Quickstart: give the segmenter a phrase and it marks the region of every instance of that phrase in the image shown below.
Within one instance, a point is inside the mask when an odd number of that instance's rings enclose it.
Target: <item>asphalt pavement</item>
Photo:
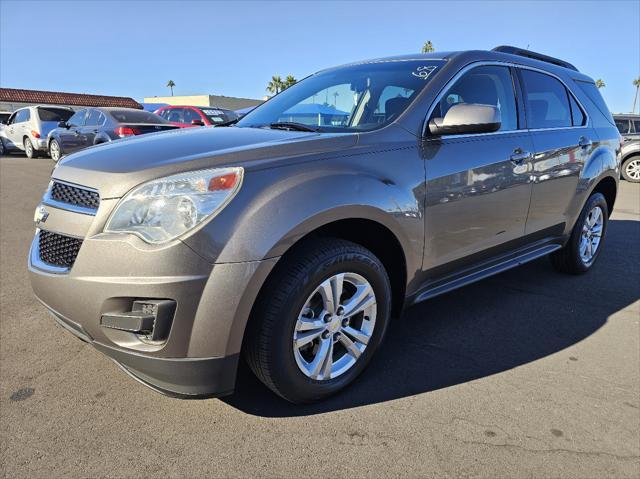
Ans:
[[[363,375],[345,392],[320,404],[296,407],[274,396],[243,367],[235,395],[221,399],[186,401],[164,397],[131,380],[113,362],[58,327],[31,293],[26,268],[28,248],[34,232],[33,213],[49,180],[51,160],[0,157],[0,472],[6,477],[406,477],[546,477],[579,478],[640,477],[640,186],[622,182],[603,252],[595,268],[583,277],[556,274],[545,258],[413,307],[391,326],[389,338]]]

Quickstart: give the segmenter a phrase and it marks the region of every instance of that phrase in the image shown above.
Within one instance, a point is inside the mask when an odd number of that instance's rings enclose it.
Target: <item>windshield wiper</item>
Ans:
[[[318,130],[303,124],[294,122],[274,122],[269,125],[270,128],[277,129],[293,130],[297,131],[312,132],[317,132]]]
[[[234,118],[236,119],[229,120],[225,122],[219,123],[214,126],[218,127],[223,127],[230,126],[238,122],[241,118]]]

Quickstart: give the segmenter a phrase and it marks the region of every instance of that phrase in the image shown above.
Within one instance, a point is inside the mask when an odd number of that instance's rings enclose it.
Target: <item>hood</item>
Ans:
[[[143,135],[94,146],[68,156],[61,160],[53,173],[54,178],[97,189],[103,199],[120,197],[140,183],[164,176],[197,169],[228,166],[243,166],[248,172],[253,168],[263,168],[289,161],[298,161],[310,155],[327,152],[343,150],[357,144],[357,134],[324,134],[257,128],[218,127],[180,129]]]

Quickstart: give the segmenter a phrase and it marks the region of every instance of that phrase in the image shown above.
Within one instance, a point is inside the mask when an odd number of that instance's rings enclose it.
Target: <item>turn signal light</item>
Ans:
[[[228,190],[233,189],[235,185],[238,177],[236,173],[231,173],[225,175],[214,177],[210,179],[208,187],[208,191],[213,191]]]

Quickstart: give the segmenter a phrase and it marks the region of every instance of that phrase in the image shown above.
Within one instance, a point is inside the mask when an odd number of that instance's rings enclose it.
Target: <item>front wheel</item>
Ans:
[[[600,193],[594,193],[588,199],[574,227],[568,243],[561,249],[551,254],[551,260],[553,265],[558,271],[571,274],[581,274],[587,272],[595,263],[602,249],[608,222],[608,207],[604,196]]]
[[[640,156],[633,156],[624,161],[621,170],[622,177],[627,181],[635,183],[640,183]]]
[[[61,149],[59,144],[57,140],[53,139],[50,143],[49,148],[49,154],[52,160],[56,162],[60,161],[61,155]]]
[[[380,344],[385,334],[390,315],[391,291],[389,279],[383,265],[373,253],[358,245],[344,240],[327,238],[310,241],[285,258],[274,275],[265,286],[256,305],[248,332],[245,354],[248,364],[262,382],[280,396],[294,403],[303,403],[318,400],[338,392],[352,382],[363,370]]]

